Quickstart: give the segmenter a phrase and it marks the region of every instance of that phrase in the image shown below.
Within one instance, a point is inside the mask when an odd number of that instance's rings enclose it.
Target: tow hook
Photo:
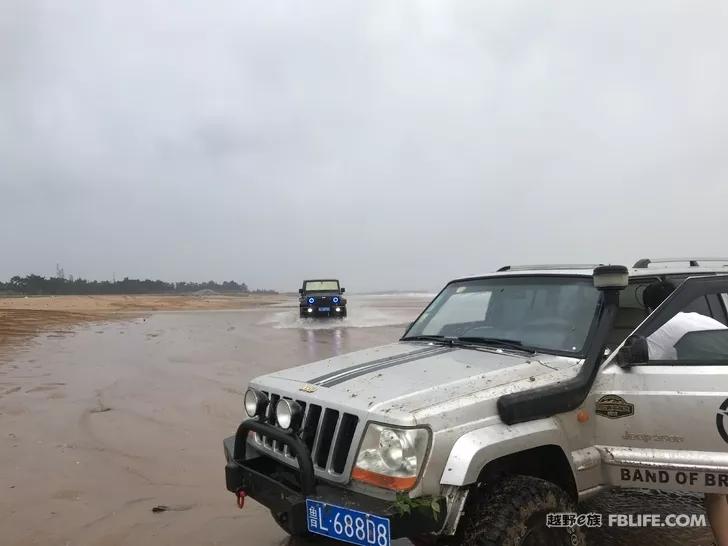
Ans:
[[[243,489],[238,489],[236,493],[236,497],[237,505],[239,509],[243,509],[245,501],[246,493]]]

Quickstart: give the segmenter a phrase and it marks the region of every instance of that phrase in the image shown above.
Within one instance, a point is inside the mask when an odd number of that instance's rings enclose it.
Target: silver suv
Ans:
[[[505,266],[495,273],[450,281],[396,343],[348,354],[260,377],[251,382],[243,403],[247,416],[234,435],[224,440],[227,489],[239,496],[249,495],[270,509],[275,520],[291,535],[321,535],[364,546],[386,546],[397,537],[470,545],[583,544],[580,528],[549,526],[550,513],[576,512],[577,503],[609,487],[728,493],[728,329],[687,333],[676,345],[676,360],[651,361],[647,338],[679,312],[696,312],[728,325],[728,268],[713,258],[684,260],[640,260],[631,269],[621,266]],[[648,284],[667,279],[680,286],[653,312],[648,314],[641,297]]]

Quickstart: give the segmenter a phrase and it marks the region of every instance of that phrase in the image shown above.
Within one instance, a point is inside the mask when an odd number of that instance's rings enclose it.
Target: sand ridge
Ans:
[[[191,310],[241,309],[275,304],[285,300],[285,296],[269,294],[229,295],[180,295],[147,294],[143,295],[75,295],[53,296],[9,297],[0,298],[0,350],[16,344],[43,332],[65,333],[69,328],[80,323],[128,318],[149,312],[164,311]]]

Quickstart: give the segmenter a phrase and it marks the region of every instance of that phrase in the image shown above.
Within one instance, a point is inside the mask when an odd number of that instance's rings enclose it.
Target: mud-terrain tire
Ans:
[[[546,527],[546,517],[547,513],[577,513],[576,505],[565,491],[551,482],[528,476],[517,475],[504,478],[490,486],[472,492],[452,544],[467,546],[585,546],[584,534],[579,527]]]
[[[293,542],[293,544],[311,544],[320,542],[326,539],[323,537],[309,532],[293,533],[289,530],[288,523],[277,513],[271,510],[271,515],[280,528],[289,535],[297,539],[305,539],[300,542]]]

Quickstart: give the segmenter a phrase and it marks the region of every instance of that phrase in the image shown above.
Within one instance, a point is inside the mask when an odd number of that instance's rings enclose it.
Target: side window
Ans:
[[[646,287],[653,282],[659,281],[659,278],[651,278],[632,280],[626,289],[621,292],[620,297],[619,307],[612,330],[607,341],[607,346],[610,350],[614,349],[624,341],[647,316],[647,312],[642,299],[642,295]]]
[[[673,308],[662,325],[647,337],[649,361],[671,361],[675,363],[695,364],[708,363],[713,364],[728,363],[728,329],[724,323],[712,317],[710,302],[716,294],[700,295],[688,303]]]
[[[728,326],[728,311],[727,313],[728,301],[727,294],[719,293],[712,293],[702,297],[697,298],[683,311],[690,312],[695,312],[715,319],[723,324]],[[683,275],[667,276],[671,282],[678,286],[690,276]]]
[[[681,339],[675,344],[678,362],[696,362],[723,363],[728,364],[728,327],[723,329],[696,331],[689,332],[683,335]]]
[[[712,294],[707,296],[708,304],[710,308],[712,317],[724,324],[728,326],[728,316],[726,312],[726,294]]]
[[[707,317],[712,317],[711,309],[708,304],[708,300],[706,296],[702,296],[697,298],[689,305],[684,308],[683,312],[699,313],[700,314]]]

